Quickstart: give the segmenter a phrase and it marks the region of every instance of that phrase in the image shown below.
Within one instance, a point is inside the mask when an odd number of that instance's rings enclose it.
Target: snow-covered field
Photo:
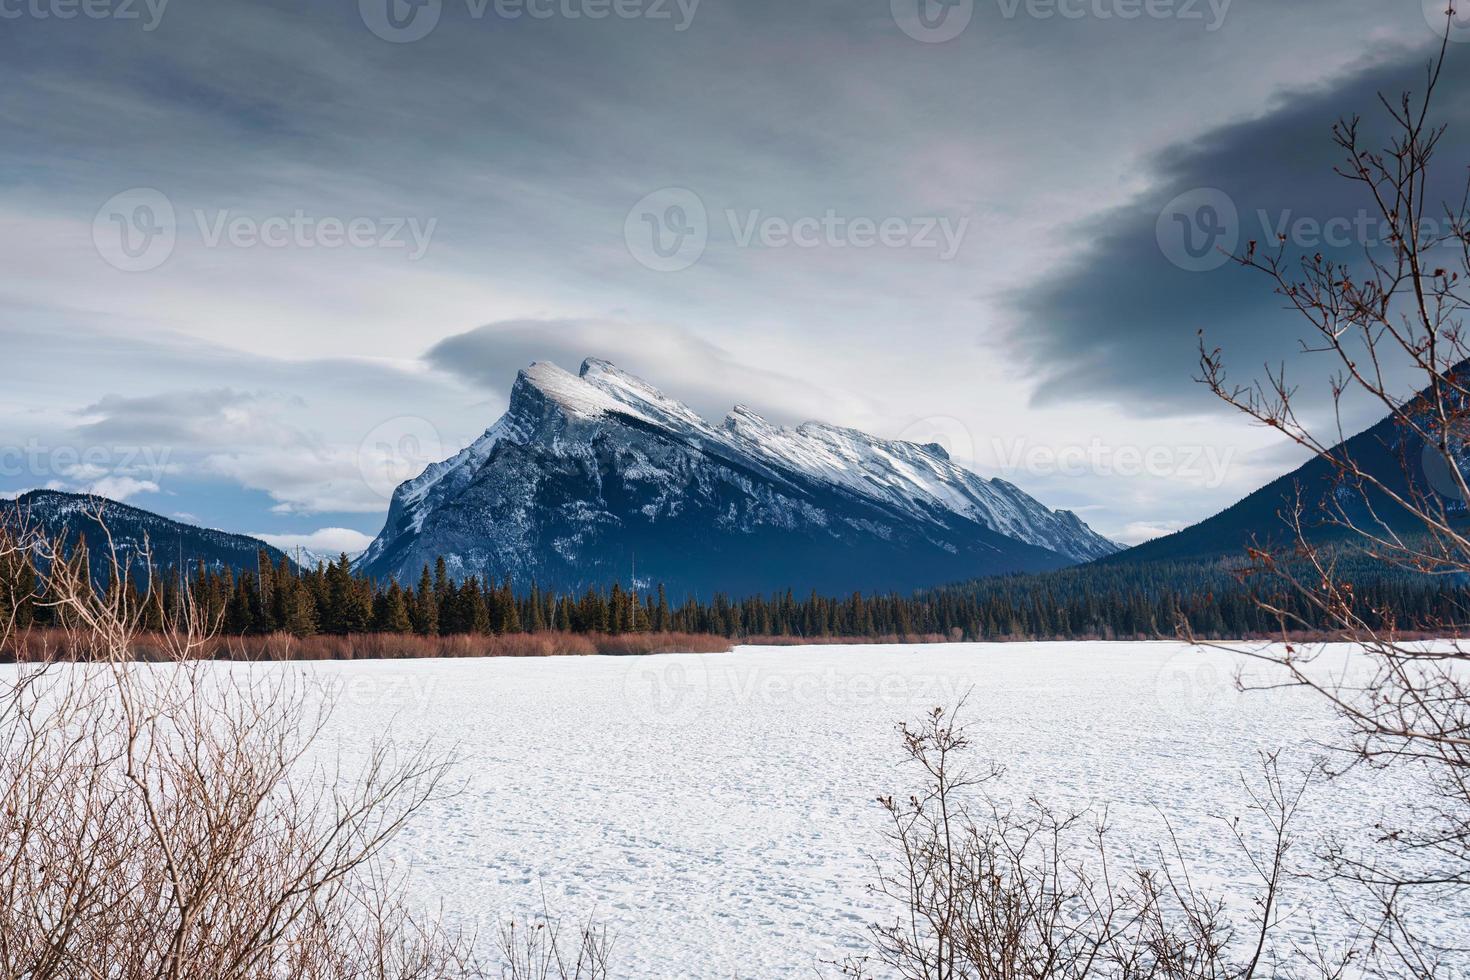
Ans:
[[[1261,751],[1282,750],[1286,768],[1306,766],[1335,734],[1335,723],[1309,695],[1293,692],[1239,694],[1233,682],[1234,658],[1169,643],[1055,644],[742,648],[728,655],[307,664],[342,692],[330,735],[349,751],[381,732],[454,750],[464,791],[423,815],[395,850],[396,861],[411,865],[419,892],[491,931],[499,917],[549,906],[572,917],[595,913],[615,930],[617,975],[635,977],[813,977],[823,962],[862,948],[864,926],[892,912],[865,892],[883,823],[874,799],[881,791],[907,794],[916,777],[899,763],[895,723],[968,696],[965,711],[981,757],[994,758],[1009,769],[997,792],[1020,801],[1031,793],[1058,807],[1108,806],[1119,840],[1146,857],[1161,841],[1161,811],[1168,814],[1197,873],[1228,888],[1249,878],[1217,819],[1244,813],[1239,780]],[[1326,785],[1308,798],[1301,826],[1352,834],[1418,790],[1406,779],[1375,774]],[[1446,910],[1441,931],[1470,941],[1466,913]]]

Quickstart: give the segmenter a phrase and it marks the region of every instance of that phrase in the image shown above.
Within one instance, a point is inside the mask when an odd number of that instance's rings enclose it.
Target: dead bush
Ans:
[[[900,725],[906,760],[923,776],[923,789],[906,797],[882,796],[878,801],[888,817],[888,854],[880,860],[874,891],[892,900],[899,910],[892,921],[870,927],[871,955],[842,964],[845,977],[899,977],[909,980],[1077,980],[1111,978],[1178,980],[1340,975],[1353,955],[1347,950],[1332,955],[1281,936],[1278,903],[1294,843],[1289,827],[1311,776],[1288,786],[1274,757],[1263,758],[1261,779],[1242,783],[1248,809],[1266,828],[1265,847],[1250,844],[1241,825],[1230,821],[1222,827],[1242,848],[1259,881],[1250,915],[1243,923],[1230,920],[1223,900],[1199,889],[1172,834],[1155,867],[1122,867],[1110,852],[1106,814],[1059,813],[1034,799],[1017,808],[985,798],[984,788],[1002,774],[997,767],[966,768],[962,756],[970,741],[938,708],[916,726]]]

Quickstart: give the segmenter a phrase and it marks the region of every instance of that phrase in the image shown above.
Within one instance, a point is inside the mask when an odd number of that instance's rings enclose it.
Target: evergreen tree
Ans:
[[[423,636],[436,635],[439,631],[439,605],[431,583],[428,565],[424,564],[418,588],[413,600],[412,615],[414,632]]]
[[[340,634],[363,632],[370,626],[372,618],[372,596],[365,584],[360,584],[351,573],[349,560],[343,552],[338,561],[327,569],[327,614],[324,620],[326,631]]]
[[[528,631],[534,633],[540,632],[548,628],[543,605],[544,597],[533,581],[528,603],[528,617],[526,625]]]
[[[497,592],[497,600],[496,605],[500,615],[500,619],[495,625],[495,631],[500,634],[517,633],[523,631],[510,579],[506,578],[502,586]]]
[[[653,629],[657,632],[667,632],[670,628],[670,612],[665,586],[661,582],[657,588],[657,603],[653,618]]]
[[[389,590],[379,593],[375,602],[374,628],[377,632],[403,634],[411,632],[412,626],[403,592],[396,580],[392,580]]]
[[[315,635],[318,630],[318,617],[317,604],[309,588],[293,577],[278,584],[284,593],[282,629],[298,639]]]

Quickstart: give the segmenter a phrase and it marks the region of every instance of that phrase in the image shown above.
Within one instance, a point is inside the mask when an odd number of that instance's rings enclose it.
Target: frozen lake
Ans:
[[[905,795],[919,784],[900,760],[894,723],[964,698],[977,763],[991,757],[1009,770],[994,792],[1019,802],[1032,792],[1055,807],[1109,806],[1117,839],[1146,855],[1161,841],[1159,809],[1166,810],[1198,872],[1228,888],[1249,876],[1214,818],[1244,814],[1238,782],[1260,751],[1283,750],[1283,767],[1295,770],[1324,753],[1314,740],[1332,738],[1335,723],[1309,695],[1293,692],[1239,694],[1233,683],[1234,658],[1169,643],[1040,644],[743,648],[727,655],[302,664],[340,687],[343,697],[329,733],[350,751],[378,732],[455,749],[465,791],[422,816],[395,848],[395,859],[412,865],[417,890],[492,933],[499,917],[539,909],[543,890],[552,908],[572,917],[595,913],[616,932],[614,975],[636,977],[813,977],[823,962],[862,948],[865,924],[893,913],[865,893],[884,820],[873,798],[883,791]],[[1377,773],[1321,787],[1307,800],[1301,828],[1334,827],[1345,833],[1370,825],[1415,787]],[[1447,912],[1443,929],[1469,931],[1462,913]]]

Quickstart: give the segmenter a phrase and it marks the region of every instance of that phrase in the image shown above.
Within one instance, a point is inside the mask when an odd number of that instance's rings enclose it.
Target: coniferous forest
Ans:
[[[173,568],[158,572],[159,588],[148,591],[137,576],[123,585],[125,604],[138,610],[147,626],[157,627],[188,598],[222,635],[415,634],[423,637],[554,632],[589,634],[678,633],[791,642],[881,638],[918,640],[1127,639],[1175,635],[1183,624],[1197,637],[1276,636],[1283,627],[1258,602],[1263,595],[1296,618],[1295,628],[1318,622],[1309,605],[1263,579],[1240,574],[1240,561],[1091,564],[1049,573],[992,577],[913,594],[827,596],[786,592],[763,596],[669,597],[662,585],[594,587],[573,595],[469,577],[456,582],[443,559],[423,568],[416,583],[379,582],[353,574],[347,555],[307,570],[261,552],[257,572],[195,566],[186,577]],[[1463,621],[1467,589],[1459,580],[1393,573],[1364,560],[1354,575],[1356,600],[1375,626],[1430,633]],[[45,574],[30,563],[13,561],[0,568],[0,615],[13,615],[21,626],[58,626],[46,601]],[[116,589],[105,562],[93,569],[84,537],[74,544],[69,561],[88,567],[86,579],[105,595]]]

